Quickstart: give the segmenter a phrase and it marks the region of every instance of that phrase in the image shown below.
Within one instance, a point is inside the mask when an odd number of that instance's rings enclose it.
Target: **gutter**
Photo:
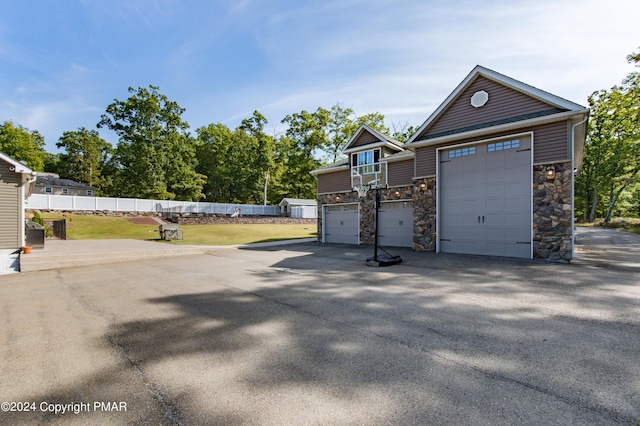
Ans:
[[[571,209],[572,213],[571,236],[572,241],[571,252],[571,258],[573,259],[575,255],[575,190],[575,131],[576,127],[588,121],[589,115],[587,114],[585,118],[581,121],[573,125],[571,129],[571,174],[572,178],[571,183],[572,194]],[[585,138],[586,136],[586,128],[585,130]]]
[[[462,139],[473,138],[501,132],[505,132],[532,126],[546,124],[565,120],[576,115],[588,113],[588,109],[574,111],[569,111],[552,115],[524,120],[511,123],[458,133],[444,136],[436,138],[418,141],[414,141],[405,145],[405,148],[412,150],[416,148],[424,147],[446,143]]]

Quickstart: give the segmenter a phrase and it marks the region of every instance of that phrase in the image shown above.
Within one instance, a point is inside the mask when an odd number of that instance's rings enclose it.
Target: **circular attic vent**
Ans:
[[[473,107],[478,108],[484,106],[487,102],[489,98],[489,96],[487,92],[483,90],[475,92],[472,96],[470,102]]]

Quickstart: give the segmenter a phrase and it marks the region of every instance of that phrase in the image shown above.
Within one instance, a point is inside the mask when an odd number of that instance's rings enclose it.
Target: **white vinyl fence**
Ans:
[[[32,194],[27,201],[26,208],[31,209],[62,210],[70,211],[77,210],[90,210],[97,211],[102,210],[138,212],[142,213],[157,212],[179,212],[221,214],[231,215],[239,211],[240,215],[280,216],[280,208],[275,206],[198,202],[136,199],[130,198],[114,198],[60,195],[40,194]]]

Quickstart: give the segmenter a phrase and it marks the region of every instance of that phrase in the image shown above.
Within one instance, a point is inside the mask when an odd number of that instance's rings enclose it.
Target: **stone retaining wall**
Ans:
[[[315,218],[306,219],[274,216],[249,216],[231,217],[227,215],[201,214],[199,213],[177,213],[173,214],[165,214],[164,219],[170,222],[182,225],[207,224],[313,224],[317,223]]]

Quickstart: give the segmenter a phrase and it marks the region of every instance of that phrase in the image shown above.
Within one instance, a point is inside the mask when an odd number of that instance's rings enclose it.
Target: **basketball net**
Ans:
[[[354,190],[357,191],[359,198],[364,198],[370,188],[370,185],[360,185],[354,187]]]

